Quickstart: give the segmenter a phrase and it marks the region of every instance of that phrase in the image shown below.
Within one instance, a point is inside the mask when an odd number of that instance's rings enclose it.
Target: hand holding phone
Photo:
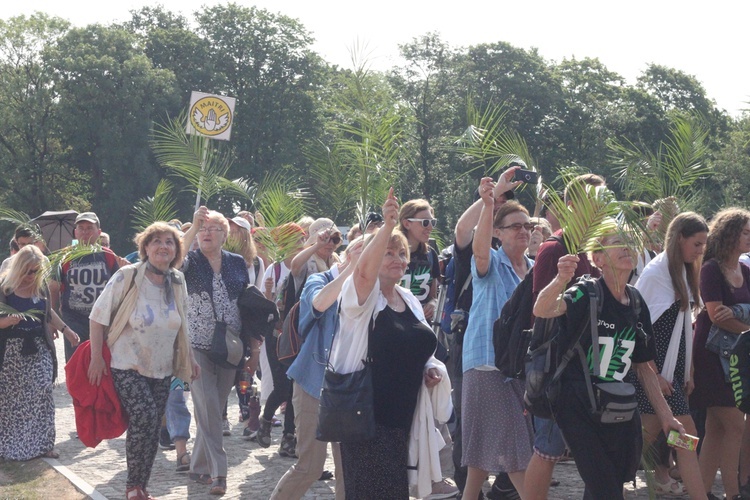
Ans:
[[[515,171],[513,180],[522,182],[530,184],[536,184],[538,180],[538,173],[534,171],[530,170],[519,169]]]

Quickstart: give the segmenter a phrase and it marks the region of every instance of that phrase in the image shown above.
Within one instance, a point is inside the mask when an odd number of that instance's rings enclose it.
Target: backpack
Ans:
[[[579,278],[576,284],[583,285],[589,297],[590,312],[588,321],[583,321],[579,329],[571,339],[575,339],[564,346],[560,344],[559,332],[561,328],[559,318],[538,318],[535,322],[526,362],[526,379],[524,401],[525,408],[539,418],[554,418],[553,411],[559,397],[560,389],[560,378],[572,358],[578,354],[587,380],[589,368],[580,341],[585,332],[598,332],[598,318],[602,310],[604,295],[601,280],[586,275]],[[626,288],[635,317],[640,317],[642,298],[635,288],[627,284]],[[594,369],[599,367],[599,349],[592,349]],[[596,411],[597,407],[592,407],[592,412]]]
[[[523,380],[525,376],[525,359],[531,342],[534,299],[533,292],[533,280],[534,268],[533,266],[503,306],[500,315],[493,324],[493,344],[495,356],[495,366],[507,377]],[[545,241],[555,240],[564,244],[563,239],[559,236],[553,236]]]
[[[293,278],[291,285],[287,283],[287,289],[284,290],[284,299],[286,302],[286,293],[294,294],[297,299],[289,308],[285,316],[280,330],[277,334],[277,343],[276,347],[277,357],[280,363],[287,367],[291,366],[299,353],[305,339],[312,329],[315,324],[314,320],[303,333],[299,328],[299,319],[300,299],[303,286],[300,290],[299,296],[293,292],[294,287]],[[329,270],[323,273],[328,283],[334,279]],[[287,277],[291,278],[291,274]]]
[[[532,334],[533,300],[533,273],[533,266],[503,306],[500,316],[496,319],[493,325],[493,343],[495,358],[495,366],[504,376],[517,379],[525,379],[525,360]]]
[[[460,290],[456,290],[456,262],[455,255],[451,254],[446,258],[447,262],[444,266],[443,284],[440,286],[445,287],[445,298],[442,306],[440,320],[440,327],[442,331],[449,335],[454,335],[456,344],[460,346],[463,342],[463,338],[468,322],[468,310],[457,307],[461,299],[470,287],[472,282],[472,274],[468,275]]]

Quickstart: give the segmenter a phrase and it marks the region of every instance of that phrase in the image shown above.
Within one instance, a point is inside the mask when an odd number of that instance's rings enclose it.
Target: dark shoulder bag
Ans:
[[[316,439],[325,442],[355,442],[369,440],[375,438],[375,427],[371,361],[368,348],[368,355],[363,362],[365,367],[360,370],[346,374],[337,373],[330,364],[330,357],[333,345],[333,340],[327,358],[323,385],[321,389]],[[368,330],[368,345],[374,322],[371,318]]]
[[[215,323],[211,347],[207,354],[210,360],[222,368],[237,369],[241,367],[244,362],[244,346],[240,337],[239,333],[225,322],[219,320],[217,315],[213,296],[211,296],[212,307]]]

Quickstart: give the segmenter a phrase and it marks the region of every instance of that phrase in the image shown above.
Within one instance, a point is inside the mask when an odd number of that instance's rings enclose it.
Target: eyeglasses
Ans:
[[[411,222],[417,222],[421,223],[422,227],[426,228],[431,225],[434,229],[437,223],[437,219],[433,218],[434,219],[412,218],[405,219]]]
[[[26,276],[30,276],[35,275],[39,272],[39,268],[35,269],[33,269],[26,272]]]
[[[517,232],[521,230],[522,228],[528,231],[533,231],[536,225],[530,222],[525,223],[517,223],[511,224],[507,226],[501,226],[497,229],[510,229]]]
[[[203,227],[198,230],[198,232],[207,232],[211,233],[216,232],[224,232],[224,228],[214,227]]]
[[[341,235],[334,235],[330,237],[328,241],[336,245],[340,244],[342,240],[340,236]]]

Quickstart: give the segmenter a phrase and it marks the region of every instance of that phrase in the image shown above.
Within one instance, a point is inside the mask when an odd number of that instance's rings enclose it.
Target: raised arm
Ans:
[[[393,193],[393,188],[391,187],[386,200],[382,208],[384,223],[383,227],[378,231],[370,242],[364,249],[354,270],[353,279],[358,300],[358,304],[363,305],[372,291],[378,279],[379,271],[393,231],[398,223],[398,215],[399,205]]]
[[[480,180],[479,193],[481,198],[482,206],[472,247],[478,275],[485,276],[489,268],[492,233],[494,200],[493,191],[495,184],[491,177],[485,177]]]
[[[299,275],[303,268],[311,257],[323,246],[326,245],[331,234],[331,228],[319,232],[314,244],[303,249],[294,257],[291,263],[290,271],[293,277]]]
[[[560,316],[567,311],[567,305],[562,298],[562,294],[575,273],[579,259],[577,255],[565,255],[558,260],[558,273],[555,277],[539,294],[534,306],[533,313],[535,317],[544,318],[550,318]]]
[[[347,260],[337,277],[332,281],[323,287],[314,297],[312,303],[313,308],[319,312],[324,312],[337,301],[344,282],[352,273],[358,261],[363,249],[363,240],[361,239],[353,244],[351,248],[347,249]]]
[[[180,262],[184,261],[197,234],[208,216],[208,209],[204,206],[200,206],[195,212],[193,218],[193,223],[186,233],[184,233],[182,241],[182,255]]]
[[[472,233],[479,220],[481,210],[484,204],[481,198],[469,207],[461,216],[456,224],[455,233],[455,243],[461,249],[465,248],[472,242]],[[496,199],[505,192],[512,190],[521,183],[518,181],[512,181],[515,172],[521,166],[512,166],[499,176],[498,181],[495,185],[493,191],[493,198]]]

